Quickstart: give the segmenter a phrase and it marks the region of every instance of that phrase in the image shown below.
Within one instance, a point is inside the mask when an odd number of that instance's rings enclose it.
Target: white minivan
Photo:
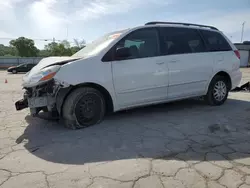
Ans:
[[[166,22],[151,22],[144,25],[130,29],[110,33],[91,43],[71,57],[49,57],[43,59],[28,73],[23,77],[24,98],[15,104],[17,110],[29,107],[32,115],[38,114],[41,110],[51,112],[64,120],[66,126],[73,129],[87,127],[101,122],[106,112],[114,112],[135,107],[183,99],[192,97],[203,96],[209,105],[221,105],[226,101],[229,91],[237,86],[240,82],[242,75],[240,71],[240,54],[236,48],[223,33],[214,27],[194,24]]]

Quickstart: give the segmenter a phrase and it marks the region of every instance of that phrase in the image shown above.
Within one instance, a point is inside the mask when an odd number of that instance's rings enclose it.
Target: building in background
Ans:
[[[250,42],[245,42],[241,43],[236,43],[234,44],[239,51],[240,53],[240,66],[242,67],[246,67],[250,66]]]

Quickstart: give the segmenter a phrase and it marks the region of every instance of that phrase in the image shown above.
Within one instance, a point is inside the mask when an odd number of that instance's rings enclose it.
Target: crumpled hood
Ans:
[[[78,57],[46,57],[48,58],[44,58],[34,67],[33,67],[31,71],[24,75],[23,80],[23,85],[27,84],[32,76],[40,72],[43,68],[48,67],[54,65],[61,65],[66,64],[75,60],[81,59]]]
[[[70,57],[66,56],[68,57],[50,57],[44,58],[34,67],[32,69],[29,74],[30,75],[36,74],[37,73],[42,69],[49,66],[54,65],[62,65],[75,60],[80,59],[75,57]]]

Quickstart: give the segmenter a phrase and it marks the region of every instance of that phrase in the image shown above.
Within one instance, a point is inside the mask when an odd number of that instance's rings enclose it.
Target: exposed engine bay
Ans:
[[[23,88],[25,89],[24,98],[16,103],[16,106],[17,110],[21,110],[24,108],[30,107],[31,112],[32,116],[37,114],[42,110],[46,112],[48,111],[53,112],[51,111],[56,111],[55,106],[56,96],[58,92],[61,87],[59,83],[55,82],[55,80],[53,79],[41,85],[36,86],[31,88]]]

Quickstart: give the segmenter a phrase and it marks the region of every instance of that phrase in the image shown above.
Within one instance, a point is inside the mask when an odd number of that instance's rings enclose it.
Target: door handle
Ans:
[[[174,63],[178,62],[178,60],[170,60],[170,63]]]
[[[160,65],[164,64],[164,62],[156,62],[156,64]]]

